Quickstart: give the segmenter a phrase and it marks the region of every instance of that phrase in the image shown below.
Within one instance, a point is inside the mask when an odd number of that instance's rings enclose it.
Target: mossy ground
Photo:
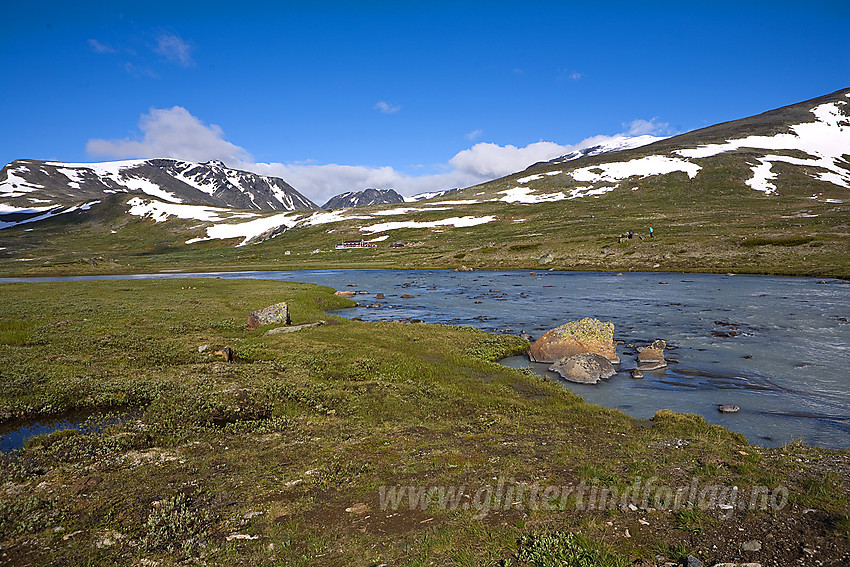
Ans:
[[[4,457],[0,469],[0,561],[12,564],[169,564],[266,565],[546,565],[547,558],[562,556],[613,565],[693,553],[708,563],[741,556],[740,543],[755,538],[764,542],[763,563],[838,564],[848,552],[848,453],[799,446],[765,449],[747,445],[741,436],[692,416],[664,412],[650,423],[584,402],[560,386],[493,362],[528,346],[516,337],[491,335],[470,328],[393,322],[365,323],[325,313],[351,304],[325,287],[268,281],[203,279],[2,284],[0,408],[4,420],[56,414],[72,409],[120,412],[124,419],[99,431],[57,432],[31,439],[22,451]],[[380,510],[381,486],[488,486],[500,477],[528,484],[563,486],[591,483],[623,489],[652,477],[657,485],[686,486],[693,481],[746,490],[756,486],[788,487],[789,504],[780,510],[737,511],[724,521],[717,510],[620,509],[580,511],[570,499],[563,509],[442,510],[433,506]],[[269,337],[245,327],[249,311],[288,300],[294,325],[324,319],[328,325]],[[228,364],[212,353],[225,345],[233,348],[236,360]],[[818,549],[815,560],[802,551],[802,542]]]

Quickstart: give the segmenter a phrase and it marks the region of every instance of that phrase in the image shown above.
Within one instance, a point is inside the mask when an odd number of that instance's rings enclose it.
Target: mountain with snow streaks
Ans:
[[[553,164],[558,164],[563,163],[584,157],[596,156],[602,154],[638,148],[667,138],[648,135],[641,135],[639,136],[617,136],[604,142],[576,150],[547,162],[543,162],[534,165]]]
[[[400,203],[404,202],[404,198],[394,190],[390,189],[379,189],[370,188],[360,191],[348,192],[334,196],[321,207],[324,209],[338,209]]]
[[[333,265],[431,267],[536,268],[544,259],[551,269],[572,269],[749,272],[850,277],[850,134],[850,90],[845,90],[764,113],[667,138],[640,137],[597,144],[507,176],[464,189],[426,193],[403,199],[393,192],[373,190],[345,194],[319,208],[293,193],[278,194],[287,187],[282,181],[228,169],[219,163],[193,164],[171,160],[136,160],[98,164],[63,164],[20,159],[6,167],[0,177],[0,267],[14,273],[34,273],[39,261],[43,270],[78,260],[79,250],[117,257],[116,266],[150,265],[170,269],[169,260],[207,265],[215,249],[215,268],[292,269]],[[376,247],[337,249],[339,242],[365,240]]]
[[[9,164],[0,171],[0,212],[22,213],[43,211],[61,206],[101,199],[106,195],[117,193],[135,193],[146,194],[168,202],[257,210],[297,210],[318,208],[314,204],[281,179],[229,168],[219,161],[211,161],[201,164],[169,159],[130,160],[99,163],[67,163],[21,159]]]

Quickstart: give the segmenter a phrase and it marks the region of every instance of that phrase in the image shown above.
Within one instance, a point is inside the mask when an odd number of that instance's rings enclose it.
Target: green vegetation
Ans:
[[[619,567],[627,565],[626,561],[609,552],[605,548],[574,533],[555,532],[550,534],[532,535],[523,536],[519,541],[519,550],[515,557],[517,566],[542,567]]]
[[[12,564],[139,564],[145,559],[164,565],[192,563],[223,565],[493,565],[625,565],[667,549],[687,547],[704,558],[729,559],[732,539],[777,529],[777,542],[799,537],[794,531],[821,524],[829,529],[831,550],[846,546],[847,486],[821,470],[826,462],[847,463],[848,454],[793,445],[773,450],[749,446],[742,437],[694,416],[662,412],[650,423],[590,404],[558,385],[493,362],[528,347],[517,337],[488,334],[471,328],[394,322],[366,323],[326,313],[352,304],[326,287],[261,280],[189,279],[2,284],[3,364],[0,368],[0,426],[22,419],[75,415],[89,416],[79,430],[63,430],[31,438],[20,451],[0,456],[0,544]],[[397,509],[381,508],[381,490],[396,487],[466,487],[466,504],[501,477],[515,486],[614,488],[621,494],[638,481],[686,489],[691,479],[745,492],[773,478],[790,490],[788,507],[735,512],[734,520],[722,521],[718,507],[691,512],[670,507],[646,508],[636,494],[633,510],[612,499],[588,508],[589,494],[541,492],[536,502],[528,491],[505,506],[410,506],[405,496]],[[325,319],[327,325],[274,336],[246,328],[250,311],[288,300],[294,325]],[[236,358],[230,364],[214,353],[228,345]]]

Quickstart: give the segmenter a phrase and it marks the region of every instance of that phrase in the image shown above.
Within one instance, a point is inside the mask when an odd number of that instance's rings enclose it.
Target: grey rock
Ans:
[[[272,329],[264,333],[264,336],[284,333],[288,333],[295,332],[305,329],[318,327],[325,324],[325,321],[318,321],[318,322],[293,326],[280,327]]]
[[[731,404],[722,404],[718,406],[718,411],[721,413],[736,413],[740,411],[739,406]]]
[[[248,329],[255,329],[265,325],[274,324],[279,324],[290,325],[290,316],[287,302],[282,302],[250,313],[248,323]]]
[[[743,543],[742,548],[743,551],[752,552],[756,552],[760,551],[762,547],[762,543],[758,540],[751,540]]]
[[[538,263],[540,265],[545,265],[550,263],[554,260],[554,256],[550,253],[546,253],[539,258]]]
[[[688,555],[684,563],[685,567],[704,567],[704,563],[700,560],[694,556]]]
[[[637,368],[632,370],[630,374],[633,379],[641,379],[644,377],[643,372],[640,368]]]
[[[549,368],[549,370],[557,373],[566,380],[577,383],[590,384],[596,384],[602,379],[606,379],[616,374],[616,370],[611,362],[603,356],[593,353],[583,353],[561,359]]]

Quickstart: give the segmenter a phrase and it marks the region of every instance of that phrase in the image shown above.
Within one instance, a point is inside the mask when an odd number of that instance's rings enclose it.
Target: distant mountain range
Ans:
[[[194,163],[169,159],[134,160],[84,164],[77,164],[21,159],[6,165],[0,172],[0,211],[22,213],[43,211],[59,206],[68,206],[100,199],[109,194],[120,193],[145,194],[167,202],[182,203],[251,210],[292,210],[315,209],[316,205],[280,178],[263,176],[226,167],[221,161]]]
[[[403,197],[395,191],[391,189],[378,189],[370,188],[362,191],[347,192],[333,197],[322,206],[323,209],[340,209],[356,207],[372,206],[386,204],[401,203],[405,201]]]
[[[179,249],[189,256],[199,250],[252,247],[252,254],[271,259],[261,266],[325,266],[322,254],[342,240],[410,243],[406,248],[371,252],[376,265],[536,267],[538,258],[554,258],[560,267],[612,269],[726,270],[747,264],[755,272],[850,275],[850,258],[846,253],[850,231],[850,89],[759,114],[667,138],[616,138],[466,189],[426,193],[404,199],[391,189],[344,193],[319,208],[280,179],[229,169],[219,162],[198,164],[162,159],[79,165],[18,159],[0,172],[0,266],[37,266],[39,255],[33,252],[49,245],[53,255],[43,259],[44,270],[81,249],[119,257],[126,267],[135,265],[141,241],[148,240],[143,254],[153,254],[167,268],[168,250]],[[650,225],[656,229],[656,238],[639,248],[617,239],[632,229],[646,234]],[[355,257],[350,250],[334,262]],[[119,239],[124,253],[115,252]]]

